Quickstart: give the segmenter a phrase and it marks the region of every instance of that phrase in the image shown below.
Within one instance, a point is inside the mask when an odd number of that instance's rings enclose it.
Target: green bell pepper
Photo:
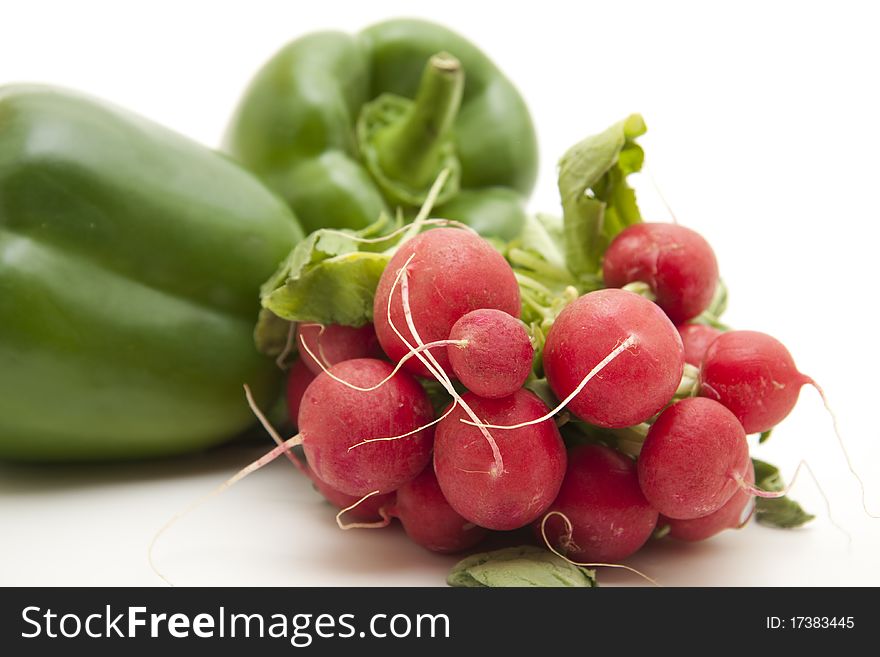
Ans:
[[[485,234],[509,240],[518,235],[525,221],[523,200],[533,189],[537,168],[537,147],[533,125],[524,101],[512,84],[482,52],[462,37],[441,26],[419,20],[394,20],[374,25],[355,36],[337,32],[314,33],[295,40],[275,55],[258,73],[248,88],[228,129],[225,148],[233,157],[258,175],[290,204],[308,232],[324,227],[362,229],[374,222],[381,213],[401,208],[409,215],[420,205],[441,170],[448,167],[453,172],[435,207],[435,216],[463,221]]]
[[[0,457],[29,460],[97,460],[165,455],[193,450],[228,439],[253,422],[241,388],[247,382],[263,405],[272,402],[278,391],[279,371],[253,347],[252,330],[259,309],[258,288],[302,236],[302,230],[287,206],[254,177],[226,158],[153,123],[109,105],[67,91],[37,86],[0,87]]]

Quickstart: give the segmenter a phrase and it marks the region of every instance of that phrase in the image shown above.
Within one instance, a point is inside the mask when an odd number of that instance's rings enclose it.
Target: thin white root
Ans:
[[[449,377],[429,350],[423,354],[417,352],[416,356],[429,370],[447,391],[461,408],[473,421],[487,441],[492,451],[494,464],[492,470],[493,476],[501,476],[504,472],[503,459],[497,444],[493,437],[481,422],[474,412],[455,389]],[[425,345],[415,326],[409,302],[408,276],[406,270],[414,255],[413,254],[399,271],[395,281],[395,285],[399,282],[401,289],[401,297],[404,315],[408,327],[413,338],[420,347]],[[390,305],[394,290],[393,284],[389,297],[388,320],[391,327],[408,348],[412,350],[413,346],[406,340],[391,320]]]
[[[336,515],[336,523],[341,530],[360,529],[375,529],[387,527],[390,523],[391,519],[383,507],[377,510],[382,520],[370,523],[343,523],[342,516],[346,513],[356,508],[366,500],[375,495],[379,494],[378,489],[365,495],[353,504],[340,510]]]
[[[420,432],[437,424],[449,416],[458,404],[454,401],[448,410],[438,418],[424,425],[405,433],[394,436],[368,439],[363,440],[349,447],[347,451],[351,451],[357,447],[376,442],[382,442],[393,441],[405,438]]]
[[[365,238],[353,235],[344,231],[324,229],[324,233],[342,236],[362,244],[375,244],[384,242],[404,233],[404,241],[415,235],[424,225],[449,226],[463,229],[475,234],[479,234],[473,228],[459,221],[438,218],[432,219],[427,218],[434,206],[439,195],[451,174],[451,169],[445,168],[438,175],[428,193],[418,213],[411,224],[402,227],[386,235],[374,238]]]
[[[439,340],[413,349],[400,359],[390,374],[373,386],[365,387],[357,386],[338,377],[328,370],[330,368],[320,361],[313,353],[306,343],[302,335],[300,335],[301,346],[307,354],[313,358],[327,375],[335,381],[353,390],[363,392],[369,392],[377,389],[392,379],[408,360],[409,360],[419,352],[429,349],[450,346],[457,346],[462,347],[468,344],[466,340]]]
[[[557,556],[569,563],[576,566],[590,568],[605,567],[622,569],[637,575],[657,587],[662,587],[656,580],[636,569],[623,564],[603,563],[587,563],[574,561],[558,551],[549,540],[546,531],[546,524],[549,518],[555,515],[561,517],[565,523],[567,539],[563,542],[570,542],[573,531],[573,527],[569,518],[564,514],[558,511],[550,511],[543,516],[540,527],[541,531],[542,539],[547,548]]]
[[[319,366],[323,370],[331,366],[323,350],[321,338],[326,329],[326,325],[319,323],[302,323],[300,328],[319,326],[319,331],[316,337],[316,341],[318,352],[317,357],[306,345],[304,337],[300,332],[300,342],[308,354]]]
[[[406,241],[417,235],[428,220],[428,217],[442,189],[452,172],[450,168],[445,168],[440,173],[432,185],[419,211],[411,224],[404,233],[401,243]],[[469,229],[474,233],[473,229]]]
[[[153,572],[172,587],[172,582],[162,574],[156,566],[153,559],[153,552],[156,544],[163,534],[181,519],[203,504],[243,479],[250,474],[258,470],[295,446],[302,443],[301,435],[296,435],[277,446],[241,470],[214,489],[205,495],[197,499],[181,511],[172,516],[154,535],[148,547],[148,561]]]
[[[839,426],[837,417],[830,405],[824,391],[820,385],[808,377],[808,382],[819,394],[826,410],[831,418],[832,422],[833,430],[850,472],[857,481],[860,487],[861,492],[863,511],[870,517],[876,519],[880,519],[880,515],[874,514],[869,510],[867,502],[867,493],[864,481],[855,469],[849,453],[845,445]]]
[[[296,328],[296,322],[290,322],[287,336],[284,348],[276,358],[275,363],[278,368],[282,370],[286,369],[285,364],[285,360],[292,350]]]
[[[636,344],[636,337],[631,334],[621,342],[601,361],[585,376],[574,390],[554,408],[539,418],[511,425],[505,425],[485,424],[467,420],[463,418],[459,421],[470,425],[488,429],[511,430],[541,423],[551,418],[566,407],[584,388],[596,375],[625,350]]]
[[[777,499],[786,496],[794,486],[803,468],[807,471],[817,488],[823,500],[828,518],[832,525],[842,533],[851,545],[852,537],[848,531],[836,521],[832,512],[830,501],[821,484],[811,467],[806,461],[801,460],[795,470],[794,474],[787,485],[780,491],[766,491],[759,488],[754,484],[747,482],[743,476],[739,474],[733,475],[733,478],[742,489],[757,497],[768,499]]]
[[[284,442],[280,435],[265,416],[254,400],[252,393],[248,385],[244,384],[244,388],[247,401],[250,408],[268,434],[278,446],[282,446]],[[296,456],[292,450],[286,449],[285,454],[297,469],[304,474],[308,475],[307,468]]]
[[[408,224],[384,236],[373,238],[364,238],[353,235],[344,231],[331,229],[323,229],[324,233],[345,237],[358,243],[367,244],[373,244],[385,242],[411,229],[412,224]],[[475,234],[478,234],[473,228],[459,221],[439,218],[431,218],[420,221],[419,225],[422,226],[428,225],[442,227],[453,227],[463,229]]]
[[[668,202],[662,192],[655,178],[646,165],[644,165],[641,172],[647,175],[658,196],[668,212],[674,225],[679,223]]]

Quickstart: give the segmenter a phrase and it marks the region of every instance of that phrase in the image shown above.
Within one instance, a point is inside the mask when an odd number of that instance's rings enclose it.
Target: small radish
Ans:
[[[296,329],[296,345],[300,352],[300,357],[312,373],[316,375],[340,362],[360,358],[381,358],[383,354],[378,342],[373,326],[370,324],[357,328],[339,325],[324,326],[313,323],[299,323]],[[321,359],[322,363],[313,358],[312,354]],[[304,342],[308,349],[302,347]]]
[[[410,350],[397,335],[388,320],[388,311],[390,307],[391,321],[411,345],[415,343],[406,321],[399,286],[391,293],[400,270],[406,263],[412,319],[424,343],[447,339],[455,322],[470,311],[482,308],[496,309],[518,317],[520,313],[520,298],[518,285],[512,269],[502,256],[489,242],[470,231],[456,228],[435,228],[422,233],[403,243],[391,259],[379,281],[374,302],[374,319],[377,336],[384,351],[395,362],[401,360]],[[451,370],[446,348],[440,347],[428,351],[448,374]],[[409,371],[422,376],[430,376],[429,372],[420,359],[409,359],[405,366]]]
[[[478,526],[459,515],[449,504],[443,495],[434,472],[433,467],[429,465],[419,476],[403,485],[397,492],[396,501],[388,510],[390,516],[398,518],[409,538],[419,545],[431,551],[442,553],[454,553],[473,547],[487,536],[488,530]]]
[[[286,387],[286,394],[288,414],[291,423],[296,424],[303,394],[315,377],[306,365],[304,361],[300,358],[293,363],[288,371]]]
[[[543,355],[544,370],[550,385],[557,397],[565,398],[575,391],[592,368],[628,338],[633,344],[618,355],[567,404],[571,412],[590,423],[607,428],[621,428],[639,424],[659,412],[672,398],[681,380],[684,366],[682,341],[674,326],[659,307],[637,294],[619,289],[606,289],[586,294],[571,303],[561,312],[547,335]]]
[[[696,232],[677,224],[657,223],[640,223],[628,227],[619,233],[610,244],[604,256],[603,273],[605,284],[610,287],[620,287],[638,281],[648,285],[658,304],[675,324],[684,322],[698,315],[709,306],[717,286],[719,275],[716,257],[708,242]]]
[[[677,327],[683,343],[685,362],[699,368],[710,344],[724,332],[709,325],[699,324],[684,324]]]
[[[436,427],[434,467],[441,490],[454,510],[473,523],[490,529],[507,530],[525,526],[538,518],[555,499],[565,474],[566,458],[565,448],[555,423],[550,419],[523,427],[497,433],[498,447],[503,457],[504,469],[499,475],[493,469],[495,461],[490,445],[485,441],[478,428],[461,421],[469,418],[458,404]],[[541,418],[549,409],[537,396],[522,388],[510,396],[499,399],[485,399],[468,392],[461,396],[481,420],[507,425]]]
[[[309,475],[315,489],[332,505],[338,509],[348,509],[345,513],[346,521],[353,521],[357,523],[367,523],[380,522],[388,517],[388,511],[393,507],[395,499],[395,493],[389,493],[371,496],[364,499],[340,492],[318,478],[313,471],[309,470]]]
[[[570,532],[561,518],[551,513],[544,524],[544,531],[548,540],[567,556],[578,561],[595,562],[612,562],[624,559],[637,551],[650,537],[657,523],[658,513],[648,502],[640,489],[636,467],[631,459],[607,447],[596,445],[585,445],[569,450],[566,474],[559,493],[549,510],[564,515],[570,522]],[[543,539],[540,522],[535,526],[538,537]]]
[[[770,430],[787,416],[795,406],[802,386],[806,384],[816,385],[812,380],[798,371],[791,355],[782,343],[767,334],[753,331],[729,331],[716,339],[709,347],[702,362],[700,391],[701,395],[719,402],[729,409],[739,420],[747,433],[758,433]]]
[[[498,398],[510,395],[522,387],[531,372],[534,350],[524,325],[520,320],[500,310],[488,309],[478,309],[465,314],[453,326],[448,338],[460,344],[447,346],[448,357],[454,374],[467,389],[479,396],[486,398]]]
[[[664,410],[650,428],[639,455],[638,466],[639,482],[643,493],[652,506],[665,516],[676,519],[690,519],[706,516],[720,509],[740,488],[747,469],[751,467],[745,431],[734,414],[720,404],[709,399],[696,397],[683,399]]]
[[[742,527],[748,520],[754,509],[755,498],[747,488],[740,488],[734,494],[720,509],[704,517],[683,520],[661,517],[658,526],[668,525],[670,529],[669,533],[673,538],[684,541],[699,541],[707,539],[726,529],[736,529]],[[753,485],[755,480],[754,467],[747,467],[743,481],[749,486]]]
[[[432,441],[432,428],[422,428],[433,420],[433,412],[429,399],[421,386],[407,373],[399,372],[382,386],[369,392],[354,390],[331,377],[330,373],[343,380],[359,386],[370,386],[384,379],[393,370],[389,363],[372,359],[356,359],[339,363],[316,377],[303,396],[297,422],[304,451],[308,462],[318,477],[333,488],[348,495],[359,497],[372,492],[385,493],[394,491],[407,481],[417,476],[430,460]],[[399,436],[414,431],[403,439],[385,440],[389,436]]]

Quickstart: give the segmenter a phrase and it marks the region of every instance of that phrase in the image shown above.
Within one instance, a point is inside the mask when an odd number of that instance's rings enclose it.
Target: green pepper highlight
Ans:
[[[241,388],[249,383],[260,403],[269,404],[277,394],[281,375],[272,361],[257,354],[251,332],[260,307],[258,288],[302,237],[302,230],[287,206],[253,176],[228,159],[169,130],[110,105],[64,90],[31,85],[0,88],[0,457],[34,461],[103,460],[167,455],[200,449],[233,437],[253,421]]]
[[[518,237],[525,221],[523,202],[534,186],[537,169],[537,148],[534,128],[527,107],[515,87],[479,49],[459,35],[439,25],[417,20],[391,20],[370,27],[355,36],[332,31],[309,34],[288,44],[257,73],[241,101],[227,133],[225,148],[234,158],[253,171],[290,204],[308,232],[322,228],[364,229],[383,213],[392,215],[398,206],[410,215],[419,207],[440,171],[447,167],[453,172],[439,199],[435,215],[467,223],[486,235],[508,240]]]

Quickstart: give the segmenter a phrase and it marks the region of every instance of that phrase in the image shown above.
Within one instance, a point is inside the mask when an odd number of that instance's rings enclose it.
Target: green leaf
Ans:
[[[558,184],[562,202],[564,222],[565,256],[568,268],[575,276],[593,278],[599,273],[602,257],[610,242],[623,228],[641,221],[634,190],[627,183],[627,176],[641,169],[645,153],[634,140],[647,131],[641,115],[633,114],[602,132],[580,142],[568,150],[560,161]]]
[[[393,224],[388,216],[381,216],[375,223],[356,233],[345,231],[322,229],[314,232],[296,246],[274,274],[261,288],[261,302],[264,309],[287,321],[360,326],[372,321],[373,300],[378,281],[391,256],[387,249],[398,237],[367,244],[358,238],[379,234],[391,224],[393,228],[401,224],[400,217]],[[259,334],[263,330],[258,324],[258,345],[267,338]]]
[[[388,254],[364,252],[351,252],[332,257],[316,263],[308,262],[299,267],[289,269],[284,284],[274,288],[264,288],[261,300],[263,307],[284,319],[300,322],[314,322],[324,324],[340,324],[348,326],[361,326],[372,321],[374,296],[380,277],[390,259]]]
[[[272,357],[276,357],[283,353],[291,337],[291,322],[283,319],[263,307],[259,313],[254,332],[254,341],[258,351],[263,354]],[[297,352],[295,343],[292,347],[293,354]]]
[[[781,476],[780,470],[775,466],[759,459],[752,458],[752,462],[755,470],[755,485],[762,490],[776,492],[784,490],[785,486],[784,481]]]
[[[595,571],[573,565],[549,551],[535,546],[521,546],[473,555],[464,559],[454,566],[447,578],[447,583],[454,587],[597,587]]]
[[[756,521],[763,525],[777,528],[788,529],[800,527],[814,519],[815,516],[804,511],[800,504],[786,496],[781,498],[774,499],[758,498],[756,504],[755,515]]]
[[[799,527],[814,519],[815,516],[804,511],[800,504],[786,496],[781,498],[757,498],[755,512],[756,521],[767,526],[786,529]],[[767,491],[781,491],[785,489],[785,483],[777,467],[758,459],[752,459],[755,470],[755,481],[758,488]]]
[[[528,215],[518,242],[523,249],[530,251],[539,256],[549,265],[558,270],[563,271],[567,274],[564,247],[564,230],[562,218],[547,214],[539,214],[535,215]]]

